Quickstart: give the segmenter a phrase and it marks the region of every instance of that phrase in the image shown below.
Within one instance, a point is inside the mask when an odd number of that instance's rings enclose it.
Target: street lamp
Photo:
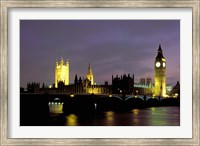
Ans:
[[[73,92],[71,95],[70,93],[70,97],[74,97],[74,96]]]

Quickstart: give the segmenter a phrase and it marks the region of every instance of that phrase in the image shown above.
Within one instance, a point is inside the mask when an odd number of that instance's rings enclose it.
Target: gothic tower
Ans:
[[[94,85],[94,78],[92,70],[90,63],[89,64],[88,69],[87,78],[91,83],[91,85]]]
[[[55,74],[55,85],[56,89],[58,86],[58,82],[62,81],[63,83],[64,81],[64,85],[69,85],[69,61],[67,60],[65,64],[63,58],[61,58],[60,63],[59,65],[58,61],[56,61]]]
[[[165,97],[166,95],[166,61],[163,55],[162,48],[161,50],[161,45],[159,45],[157,56],[156,56],[154,64],[155,78],[154,82],[155,84],[154,95],[157,96]]]

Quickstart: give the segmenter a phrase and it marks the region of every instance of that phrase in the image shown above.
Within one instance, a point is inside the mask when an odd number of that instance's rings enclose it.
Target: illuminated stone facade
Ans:
[[[69,62],[67,59],[66,64],[63,59],[62,57],[59,64],[57,60],[56,62],[55,73],[55,88],[58,88],[58,82],[62,81],[63,83],[64,81],[64,85],[69,85]]]
[[[94,76],[92,70],[91,64],[89,62],[88,71],[86,77],[85,84],[84,82],[85,88],[86,93],[93,94],[104,94],[111,93],[110,86],[106,85],[107,84],[103,85],[96,85],[94,82]]]
[[[104,85],[97,85],[94,81],[94,76],[92,70],[91,64],[89,63],[88,69],[87,71],[86,78],[82,77],[83,78],[79,77],[79,79],[75,74],[74,84],[69,84],[69,61],[64,62],[63,58],[61,58],[60,62],[56,61],[55,74],[55,84],[54,84],[48,88],[48,87],[43,85],[41,89],[38,84],[29,84],[27,87],[28,91],[27,92],[41,93],[45,92],[52,93],[67,93],[72,94],[70,93],[81,94],[123,94],[140,95],[159,96],[163,97],[167,97],[166,93],[169,94],[171,90],[166,84],[166,61],[163,55],[163,53],[160,44],[159,46],[156,58],[155,57],[154,68],[155,73],[154,80],[154,86],[151,81],[152,81],[151,78],[141,78],[139,83],[135,83],[134,80],[134,75],[130,77],[130,74],[126,75],[122,75],[121,77],[116,76],[115,79],[112,75],[112,84],[110,85],[109,86],[107,80]],[[166,88],[167,90],[169,92],[166,92]]]
[[[166,97],[166,61],[163,55],[163,53],[160,45],[159,44],[158,53],[155,59],[154,66],[155,76],[154,81],[155,85],[154,94],[156,96]]]

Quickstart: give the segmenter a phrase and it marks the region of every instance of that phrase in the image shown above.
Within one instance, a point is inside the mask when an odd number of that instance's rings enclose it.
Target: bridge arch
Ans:
[[[97,99],[96,100],[95,104],[97,105],[95,106],[97,111],[103,112],[104,111],[109,111],[109,110],[113,111],[117,111],[121,110],[123,103],[122,99],[118,96],[111,96],[113,97],[106,96],[102,96]]]

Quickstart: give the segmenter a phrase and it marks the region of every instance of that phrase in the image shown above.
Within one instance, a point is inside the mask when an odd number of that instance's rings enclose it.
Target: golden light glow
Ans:
[[[86,90],[87,93],[94,94],[102,94],[102,92],[101,88],[95,87],[87,87]]]
[[[57,61],[56,63],[55,72],[55,85],[56,89],[58,86],[58,82],[60,81],[64,82],[65,85],[69,85],[69,62],[67,61],[65,65],[63,58],[62,60],[62,57],[59,65]]]
[[[63,104],[60,104],[60,102],[49,102],[49,109],[50,113],[63,113]]]
[[[113,121],[113,119],[114,113],[112,111],[108,111],[106,114],[107,120],[109,121]]]
[[[70,97],[74,97],[74,94],[70,94]]]
[[[112,97],[112,94],[109,94],[109,97]]]
[[[175,96],[173,97],[177,98],[178,97],[178,93],[175,93]]]
[[[67,123],[65,123],[69,126],[77,126],[77,119],[78,119],[76,115],[72,114],[71,114],[66,117]]]
[[[138,109],[134,109],[131,111],[135,114],[133,115],[138,115],[139,114],[139,110]]]
[[[108,116],[113,116],[114,113],[111,111],[109,111],[105,114]]]
[[[153,113],[155,111],[155,107],[153,107],[151,109]]]

